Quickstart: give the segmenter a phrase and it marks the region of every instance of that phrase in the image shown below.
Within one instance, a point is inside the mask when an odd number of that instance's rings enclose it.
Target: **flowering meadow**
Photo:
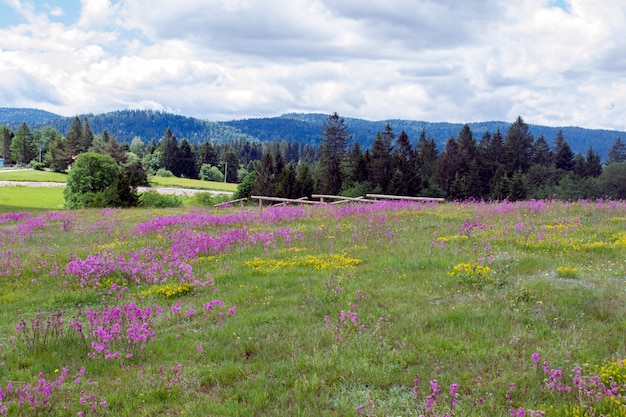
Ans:
[[[166,415],[209,416],[514,416],[626,416],[626,202],[597,200],[572,202],[544,201],[436,204],[405,202],[295,207],[153,210],[101,210],[0,213],[0,415],[109,416]]]

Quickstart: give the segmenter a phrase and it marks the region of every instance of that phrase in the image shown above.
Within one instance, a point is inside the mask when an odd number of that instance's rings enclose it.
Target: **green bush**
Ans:
[[[172,172],[164,168],[159,168],[155,175],[161,177],[172,177],[174,176]]]
[[[224,182],[224,175],[216,166],[212,166],[209,164],[203,164],[200,170],[200,179],[207,181]]]
[[[181,207],[183,203],[181,198],[175,195],[169,195],[159,194],[157,191],[152,190],[144,192],[140,195],[139,200],[139,207],[166,208],[172,208]]]
[[[45,164],[37,161],[35,160],[33,160],[29,163],[29,167],[35,170],[42,171],[44,170],[45,166]]]
[[[118,190],[118,185],[120,181],[120,169],[114,159],[111,156],[94,153],[83,153],[78,156],[72,166],[68,175],[66,187],[64,190],[65,203],[67,207],[73,209],[77,208],[100,207],[112,205],[118,206],[119,201]]]

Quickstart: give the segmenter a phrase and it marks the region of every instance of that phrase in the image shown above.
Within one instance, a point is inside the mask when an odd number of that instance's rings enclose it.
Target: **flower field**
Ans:
[[[210,416],[626,416],[626,203],[600,200],[571,203],[548,201],[440,204],[381,202],[377,204],[253,209],[101,210],[0,213],[0,415],[111,416],[163,415]]]

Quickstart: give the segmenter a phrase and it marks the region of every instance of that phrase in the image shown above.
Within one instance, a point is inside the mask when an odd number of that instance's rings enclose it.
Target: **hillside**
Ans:
[[[86,116],[93,132],[97,134],[102,132],[105,128],[122,142],[130,142],[136,136],[141,137],[146,143],[154,139],[159,140],[169,126],[179,139],[186,138],[193,143],[203,142],[209,140],[216,143],[222,143],[234,140],[265,141],[276,140],[296,141],[300,143],[319,144],[324,122],[328,115],[323,114],[301,114],[291,113],[275,117],[234,120],[226,122],[215,122],[150,110],[125,110],[99,114],[80,115],[81,120]],[[462,123],[430,122],[394,119],[375,121],[353,118],[345,118],[348,128],[354,139],[359,141],[363,147],[369,147],[373,141],[377,132],[382,131],[388,121],[396,134],[404,130],[414,144],[424,129],[427,136],[434,138],[440,151],[449,137],[457,136],[463,125]],[[577,127],[552,127],[536,125],[529,125],[531,133],[536,137],[543,135],[551,145],[558,130],[562,130],[565,138],[574,152],[580,152],[584,154],[591,144],[604,160],[609,150],[617,136],[626,137],[626,132],[608,130],[588,129]],[[0,108],[0,124],[6,124],[15,131],[24,121],[32,128],[38,128],[50,124],[64,134],[68,131],[73,117],[64,117],[40,110],[32,109]],[[468,123],[477,142],[485,132],[495,133],[499,129],[504,136],[511,122],[491,121],[485,122]]]

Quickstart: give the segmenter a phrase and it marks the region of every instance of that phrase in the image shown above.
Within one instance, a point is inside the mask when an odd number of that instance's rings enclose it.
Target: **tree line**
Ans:
[[[375,137],[370,147],[364,150],[358,140],[353,140],[345,119],[334,113],[325,119],[319,146],[284,140],[260,143],[241,139],[215,144],[210,141],[192,144],[185,138],[179,140],[168,127],[160,139],[153,138],[147,143],[137,136],[129,144],[120,142],[105,129],[100,135],[92,132],[87,118],[74,118],[65,136],[50,126],[31,131],[25,122],[15,133],[5,125],[0,126],[0,154],[8,165],[13,163],[65,172],[78,155],[87,152],[108,155],[117,163],[126,179],[120,183],[133,187],[146,182],[147,175],[169,175],[215,181],[239,183],[237,198],[254,194],[293,198],[319,193],[358,196],[367,193],[382,193],[412,196],[443,197],[453,200],[473,199],[516,200],[535,198],[626,198],[626,146],[618,135],[611,147],[606,164],[602,164],[599,154],[590,146],[585,154],[573,152],[560,130],[555,138],[533,137],[521,116],[505,131],[487,132],[477,139],[468,124],[464,125],[456,136],[451,136],[440,151],[434,140],[423,130],[417,139],[411,139],[404,130],[397,134],[389,123]]]

